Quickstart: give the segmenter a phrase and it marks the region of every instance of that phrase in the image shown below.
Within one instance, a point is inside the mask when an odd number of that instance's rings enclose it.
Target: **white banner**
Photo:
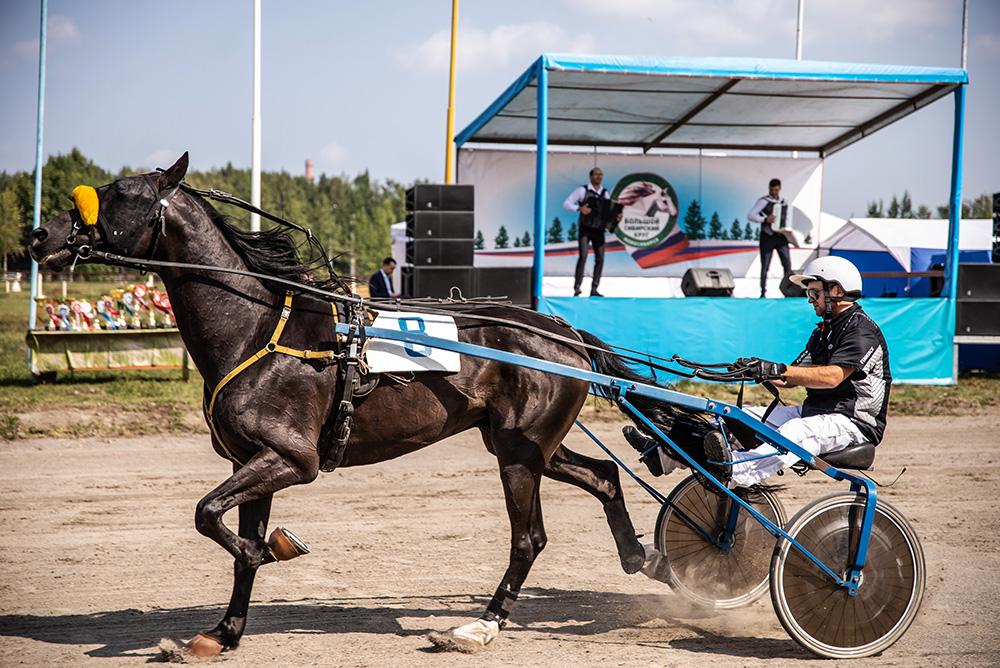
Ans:
[[[549,276],[573,276],[577,255],[577,213],[563,209],[563,202],[575,188],[588,182],[588,171],[596,165],[604,171],[604,187],[624,206],[622,222],[614,232],[607,233],[604,276],[680,277],[691,266],[728,268],[738,277],[747,276],[758,255],[759,225],[749,223],[746,215],[759,196],[767,194],[770,178],[782,180],[782,195],[789,204],[788,218],[791,227],[798,231],[806,247],[815,246],[823,231],[819,229],[823,162],[817,159],[676,155],[601,154],[556,152],[549,155],[546,221],[545,274]],[[532,263],[535,162],[534,151],[466,149],[460,150],[458,183],[476,185],[476,266],[524,266]]]

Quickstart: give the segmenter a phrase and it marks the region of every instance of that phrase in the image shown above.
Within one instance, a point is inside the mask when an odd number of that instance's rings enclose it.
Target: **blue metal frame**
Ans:
[[[955,91],[955,104],[953,128],[953,143],[950,190],[950,203],[948,241],[948,250],[944,293],[953,301],[957,298],[957,280],[960,251],[959,244],[961,212],[962,207],[961,198],[962,172],[965,114],[965,86],[959,86]]]
[[[532,308],[537,310],[542,294],[542,283],[544,272],[544,256],[546,233],[545,216],[547,204],[546,188],[547,182],[548,120],[548,72],[541,58],[537,63],[537,77],[536,150],[536,163],[533,260],[532,271]]]
[[[870,480],[847,473],[824,462],[740,408],[726,403],[692,396],[657,386],[623,380],[611,376],[550,361],[468,343],[438,338],[411,331],[405,332],[369,326],[365,331],[368,337],[421,345],[453,352],[464,355],[506,363],[564,377],[587,381],[610,392],[618,404],[661,442],[669,445],[691,468],[700,472],[722,492],[748,512],[774,536],[784,538],[834,580],[837,585],[845,587],[852,596],[856,594],[867,553],[877,500],[876,487]],[[843,577],[833,571],[788,534],[731,491],[674,442],[628,400],[629,394],[658,400],[741,422],[778,450],[780,454],[790,453],[834,480],[849,481],[853,492],[865,491],[865,511],[858,548],[852,566]],[[352,325],[338,323],[335,327],[337,334],[352,334]]]

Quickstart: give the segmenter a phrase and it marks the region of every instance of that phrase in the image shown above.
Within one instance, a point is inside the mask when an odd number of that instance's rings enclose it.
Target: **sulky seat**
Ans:
[[[875,457],[875,445],[869,442],[850,446],[842,450],[821,455],[822,459],[829,464],[840,469],[861,470],[866,470],[872,467]]]

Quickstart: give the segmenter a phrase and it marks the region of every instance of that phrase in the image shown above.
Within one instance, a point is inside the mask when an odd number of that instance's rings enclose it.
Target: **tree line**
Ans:
[[[262,173],[261,208],[311,229],[333,255],[338,272],[348,275],[351,251],[356,259],[356,272],[364,276],[377,268],[390,247],[390,225],[405,218],[405,185],[390,179],[382,181],[371,178],[367,171],[353,177],[321,175],[312,182],[303,177],[281,171]],[[43,169],[41,218],[43,222],[72,207],[70,194],[74,186],[81,184],[100,186],[121,177],[150,172],[149,168],[123,167],[114,173],[98,165],[74,147],[68,154],[51,156]],[[0,172],[0,251],[4,258],[23,255],[30,229],[33,206],[34,175],[32,170],[12,173]],[[251,181],[250,170],[227,165],[206,171],[189,171],[185,180],[195,187],[220,189],[249,202]],[[212,202],[213,206],[248,227],[249,214],[235,207]],[[100,272],[108,270],[100,265],[86,265],[77,268],[78,272]]]
[[[887,209],[884,204],[884,200],[870,201],[867,206],[867,217],[876,218],[929,219],[933,218],[946,219],[950,217],[950,203],[935,207],[933,212],[928,206],[921,204],[914,209],[911,196],[906,189],[901,197],[897,197],[894,193]],[[984,219],[991,218],[993,213],[992,198],[989,194],[984,193],[974,198],[964,200],[961,209],[961,218],[968,219]]]

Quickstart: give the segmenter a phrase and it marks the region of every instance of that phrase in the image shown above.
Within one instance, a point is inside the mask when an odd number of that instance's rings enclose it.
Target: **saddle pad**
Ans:
[[[389,373],[431,371],[458,372],[460,368],[460,354],[416,344],[372,338],[368,346],[366,360],[371,373]],[[376,318],[375,327],[406,332],[412,332],[454,341],[458,341],[457,326],[451,316],[400,311],[394,312],[381,311]]]

